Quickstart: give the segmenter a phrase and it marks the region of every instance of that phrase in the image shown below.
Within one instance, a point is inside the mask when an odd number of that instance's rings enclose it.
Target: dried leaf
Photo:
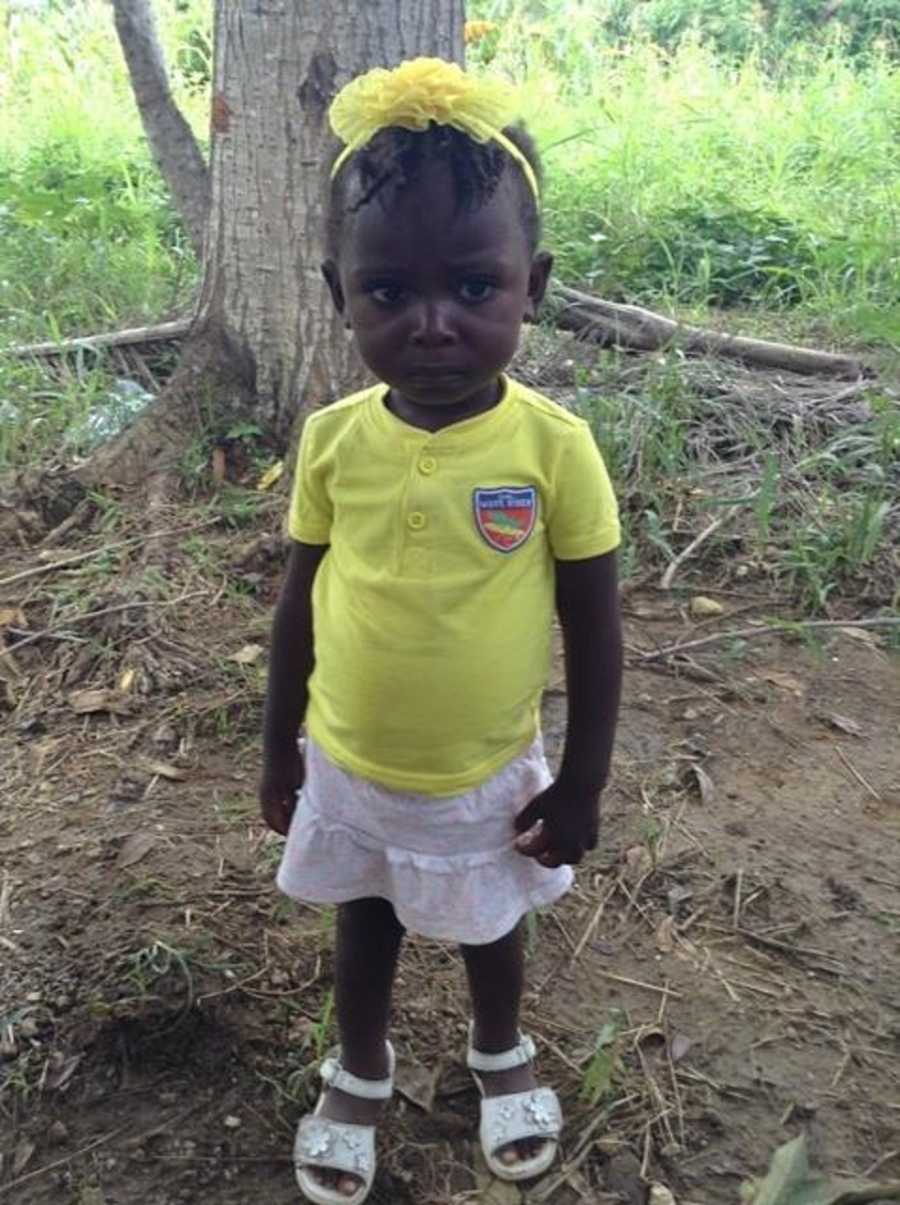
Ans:
[[[173,781],[184,781],[188,776],[186,771],[175,766],[168,762],[160,760],[148,760],[142,762],[142,768],[151,774]]]
[[[648,1205],[676,1205],[675,1198],[670,1189],[661,1183],[651,1184],[648,1196]]]
[[[16,607],[0,607],[0,627],[10,626],[27,627],[27,622],[23,609]]]
[[[46,1083],[51,1090],[62,1090],[68,1083],[84,1057],[82,1053],[65,1060],[56,1068],[49,1073]]]
[[[694,776],[702,802],[707,805],[713,803],[715,798],[715,789],[713,781],[703,768],[694,762],[690,767],[690,771]]]
[[[842,634],[857,641],[866,645],[875,651],[881,652],[881,642],[877,634],[867,629],[847,626],[839,629]]]
[[[652,860],[648,851],[644,845],[635,845],[626,850],[624,856],[624,873],[627,880],[636,881],[652,868]]]
[[[257,489],[261,491],[267,490],[279,481],[283,475],[285,466],[283,459],[273,463],[264,473],[257,483]]]
[[[681,1061],[687,1054],[693,1045],[692,1040],[685,1035],[681,1034],[676,1034],[673,1038],[670,1045],[670,1057],[673,1063]]]
[[[20,1174],[28,1164],[34,1153],[36,1148],[35,1143],[23,1137],[16,1146],[13,1156],[12,1167],[13,1175],[16,1176]]]
[[[675,921],[673,916],[667,915],[662,919],[657,928],[655,936],[656,949],[662,953],[671,953],[674,948],[674,925]]]
[[[102,712],[123,715],[130,713],[130,702],[122,697],[117,691],[105,688],[97,688],[71,692],[68,697],[68,702],[71,708],[78,714],[85,714]]]
[[[690,615],[694,618],[706,618],[724,614],[725,609],[722,604],[713,599],[703,596],[696,596],[691,599],[689,606]]]
[[[871,1181],[829,1180],[824,1175],[809,1170],[805,1135],[802,1135],[780,1147],[773,1156],[768,1175],[761,1181],[746,1187],[742,1194],[748,1205],[853,1205],[857,1202],[872,1202],[881,1197],[885,1199],[897,1199],[897,1185],[883,1185],[884,1192],[878,1192],[879,1186]]]
[[[128,837],[123,844],[116,861],[117,868],[123,869],[135,864],[145,857],[155,846],[158,839],[155,834],[147,832],[135,832]]]
[[[414,1105],[426,1113],[430,1113],[433,1107],[438,1079],[441,1070],[440,1065],[428,1067],[412,1057],[401,1057],[397,1059],[394,1081],[398,1092]]]
[[[247,665],[254,664],[264,652],[264,647],[258,644],[250,643],[245,645],[235,653],[228,656],[226,659],[242,665]]]
[[[136,670],[133,668],[128,668],[121,675],[118,684],[118,689],[121,694],[127,694],[133,685],[136,675]]]
[[[862,726],[852,719],[840,715],[835,713],[827,713],[821,717],[823,721],[838,730],[855,737],[862,737],[863,732]]]
[[[789,674],[774,670],[761,672],[759,676],[764,680],[795,695],[797,697],[802,697],[804,690],[804,686],[796,678]]]

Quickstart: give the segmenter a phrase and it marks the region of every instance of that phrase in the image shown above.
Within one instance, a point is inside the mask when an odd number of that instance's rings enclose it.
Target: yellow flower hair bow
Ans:
[[[457,64],[436,58],[422,57],[404,62],[394,69],[375,68],[351,81],[337,94],[329,110],[330,127],[345,146],[332,168],[332,179],[351,155],[367,144],[379,130],[394,126],[414,131],[425,131],[431,122],[454,127],[480,143],[491,141],[498,143],[519,165],[536,197],[539,191],[535,173],[523,153],[502,131],[517,115],[516,93],[512,86],[500,79],[484,79],[467,75]]]

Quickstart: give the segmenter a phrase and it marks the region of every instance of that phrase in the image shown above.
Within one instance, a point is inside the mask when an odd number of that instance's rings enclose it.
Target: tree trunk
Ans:
[[[115,26],[126,63],[143,127],[158,167],[172,195],[173,201],[183,221],[198,259],[202,258],[206,224],[210,200],[209,172],[192,131],[174,102],[149,0],[113,0]]]
[[[335,92],[353,76],[375,65],[388,66],[424,54],[463,61],[464,0],[331,0],[327,5],[293,0],[216,0],[212,110],[211,199],[205,246],[204,273],[197,316],[180,365],[162,397],[127,432],[94,455],[77,475],[92,486],[146,484],[146,475],[175,461],[199,419],[217,435],[238,410],[251,411],[260,425],[285,442],[301,409],[330,402],[362,381],[362,371],[351,342],[332,306],[319,268],[324,256],[324,165],[331,139],[326,112]]]
[[[327,5],[281,0],[263,6],[246,0],[220,2],[216,10],[212,172],[213,198],[208,237],[208,260],[199,309],[200,324],[229,332],[235,343],[246,347],[254,365],[258,412],[264,424],[285,438],[301,406],[315,406],[334,399],[360,379],[361,371],[351,342],[331,304],[321,274],[325,188],[323,166],[331,141],[326,111],[336,91],[357,73],[373,65],[389,66],[424,53],[462,59],[463,0],[333,0]]]

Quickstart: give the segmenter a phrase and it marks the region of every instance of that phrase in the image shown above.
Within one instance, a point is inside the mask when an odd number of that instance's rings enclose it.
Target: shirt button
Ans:
[[[426,516],[421,512],[416,511],[409,514],[407,520],[409,528],[415,531],[422,530],[426,525]]]
[[[431,475],[437,470],[437,461],[433,456],[427,455],[421,458],[419,462],[419,471],[424,475]]]

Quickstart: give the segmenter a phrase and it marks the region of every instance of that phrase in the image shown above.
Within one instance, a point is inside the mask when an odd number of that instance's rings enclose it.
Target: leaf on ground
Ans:
[[[285,466],[283,459],[273,463],[262,475],[257,484],[257,489],[261,491],[267,490],[279,481],[283,474]]]
[[[725,609],[722,604],[713,599],[703,596],[696,596],[691,599],[689,606],[690,613],[693,618],[708,618],[724,614]]]
[[[647,848],[643,845],[635,845],[627,849],[624,854],[624,872],[625,878],[631,881],[636,881],[651,869],[653,864]]]
[[[812,1172],[809,1167],[805,1135],[802,1135],[780,1147],[773,1156],[767,1176],[761,1181],[744,1187],[742,1195],[746,1205],[860,1205],[880,1199],[889,1200],[900,1200],[900,1184],[879,1185],[869,1181],[831,1180],[820,1173]]]
[[[440,1065],[429,1068],[414,1058],[401,1056],[397,1058],[394,1078],[396,1090],[411,1103],[426,1113],[430,1113],[433,1107],[438,1079],[441,1070]]]
[[[861,725],[852,719],[835,713],[827,713],[821,717],[823,721],[832,727],[849,735],[859,737],[863,736],[863,730]]]
[[[881,641],[878,635],[868,629],[847,626],[840,628],[840,632],[844,635],[866,645],[875,651],[881,652]]]
[[[118,686],[118,690],[120,694],[127,694],[133,685],[136,675],[136,670],[133,668],[129,668],[122,673],[119,679]]]
[[[94,688],[70,692],[68,702],[71,708],[78,714],[86,714],[104,712],[120,715],[124,715],[130,713],[130,704],[128,700],[123,698],[117,691],[105,688]]]
[[[84,1058],[84,1054],[79,1054],[66,1059],[50,1071],[46,1081],[47,1087],[53,1090],[63,1090]]]
[[[789,674],[774,670],[761,672],[759,676],[761,679],[789,692],[793,694],[797,697],[802,697],[804,690],[803,684],[795,677]]]
[[[675,918],[671,915],[667,915],[660,922],[656,930],[655,939],[656,949],[662,953],[671,953],[674,947],[674,930]]]
[[[12,1167],[13,1175],[16,1176],[22,1172],[32,1158],[36,1148],[35,1143],[26,1138],[22,1138],[17,1145],[13,1154]]]
[[[184,781],[188,776],[186,771],[165,761],[159,760],[148,760],[141,763],[142,768],[152,775],[155,775],[173,781]]]
[[[656,1183],[651,1184],[648,1196],[648,1205],[676,1205],[675,1197],[668,1187],[660,1183]]]
[[[712,779],[703,768],[694,762],[690,767],[690,773],[694,776],[701,800],[705,804],[712,804],[715,799],[715,787]]]
[[[247,665],[254,664],[264,652],[263,646],[253,643],[249,643],[233,654],[229,655],[226,659],[242,665]]]
[[[692,1040],[684,1034],[676,1034],[673,1038],[670,1045],[670,1057],[673,1063],[679,1062],[685,1058],[693,1044]]]
[[[18,607],[0,607],[0,627],[4,627],[12,625],[23,627],[27,627],[27,621],[23,610]]]
[[[157,843],[157,837],[154,833],[142,832],[135,832],[128,837],[123,844],[116,861],[117,868],[123,869],[135,864],[145,857]]]

